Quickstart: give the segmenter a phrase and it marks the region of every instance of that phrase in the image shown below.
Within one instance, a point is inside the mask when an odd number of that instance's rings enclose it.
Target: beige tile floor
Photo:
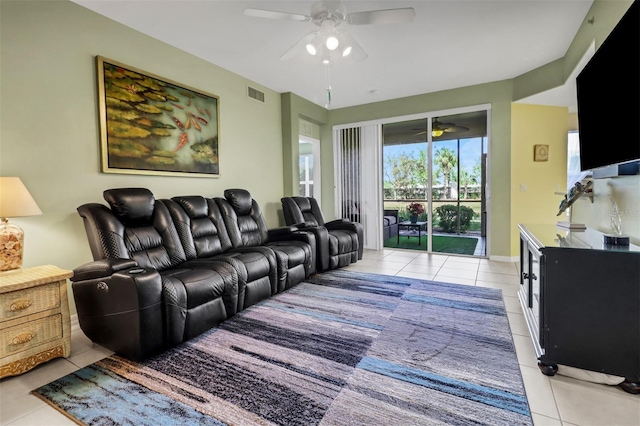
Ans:
[[[496,288],[502,291],[525,387],[535,425],[594,426],[640,425],[640,396],[626,393],[616,386],[597,384],[559,375],[548,377],[541,374],[536,365],[536,358],[517,296],[518,284],[518,265],[514,263],[497,262],[478,258],[440,255],[400,250],[366,251],[362,260],[344,269],[356,271],[385,274]],[[0,380],[0,425],[45,425],[50,426],[75,424],[37,398],[31,395],[30,391],[111,354],[111,352],[91,343],[75,325],[72,334],[72,352],[70,358],[53,360],[21,376]]]

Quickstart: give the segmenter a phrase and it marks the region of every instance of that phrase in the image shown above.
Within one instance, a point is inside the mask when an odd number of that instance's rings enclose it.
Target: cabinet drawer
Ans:
[[[0,322],[56,308],[60,307],[60,292],[59,283],[55,282],[31,288],[0,294]]]
[[[11,355],[17,352],[23,351],[57,339],[61,339],[63,335],[62,318],[62,314],[57,314],[51,316],[14,326],[6,329],[0,330],[0,358]]]

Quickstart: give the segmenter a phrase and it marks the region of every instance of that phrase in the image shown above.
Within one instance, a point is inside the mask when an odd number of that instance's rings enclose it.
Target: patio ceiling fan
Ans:
[[[454,123],[443,123],[438,120],[438,117],[435,117],[432,123],[432,137],[438,137],[445,133],[465,132],[469,130],[469,128],[462,126],[455,125]],[[425,131],[420,132],[413,135],[415,136],[422,135],[428,133]],[[419,130],[418,128],[413,130]]]
[[[306,51],[309,55],[316,57],[326,64],[335,59],[342,58],[351,58],[356,61],[362,61],[368,56],[359,44],[343,29],[337,29],[344,22],[350,25],[359,25],[401,23],[411,22],[416,14],[413,8],[406,8],[375,10],[347,13],[344,4],[340,1],[321,1],[313,4],[309,15],[259,9],[245,9],[244,14],[252,17],[307,22],[311,21],[320,28],[312,30],[308,33],[281,56],[284,61],[297,56]]]

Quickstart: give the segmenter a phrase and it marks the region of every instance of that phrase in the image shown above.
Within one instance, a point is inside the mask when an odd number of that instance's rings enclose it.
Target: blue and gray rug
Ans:
[[[338,270],[315,276],[285,292],[251,307],[206,333],[158,356],[139,363],[112,356],[35,390],[36,394],[76,421],[86,424],[152,425],[200,424],[287,425],[528,425],[532,422],[501,293],[492,289]]]

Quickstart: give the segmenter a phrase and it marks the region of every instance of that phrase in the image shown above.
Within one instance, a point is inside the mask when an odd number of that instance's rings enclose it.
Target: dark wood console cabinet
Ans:
[[[547,375],[555,375],[559,364],[626,378],[621,385],[625,391],[636,394],[640,392],[640,247],[634,245],[624,246],[606,246],[603,242],[603,234],[593,229],[579,230],[569,230],[551,225],[518,225],[520,232],[520,261],[521,269],[519,297],[525,316],[541,371]]]

